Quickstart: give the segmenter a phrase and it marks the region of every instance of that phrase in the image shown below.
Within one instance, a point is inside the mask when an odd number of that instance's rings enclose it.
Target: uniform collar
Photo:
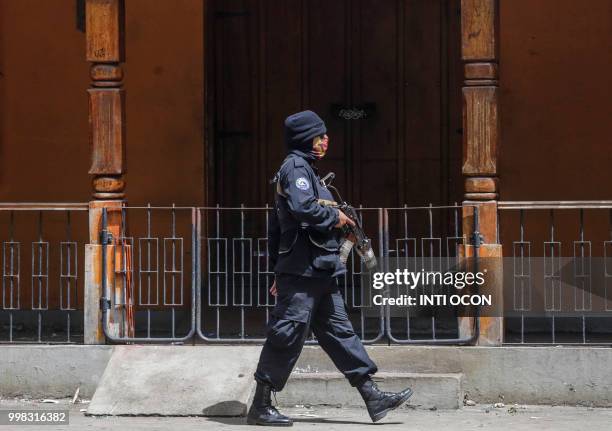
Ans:
[[[307,161],[310,165],[314,167],[314,163],[315,163],[317,159],[312,155],[301,151],[296,149],[292,149],[289,153],[300,157]]]

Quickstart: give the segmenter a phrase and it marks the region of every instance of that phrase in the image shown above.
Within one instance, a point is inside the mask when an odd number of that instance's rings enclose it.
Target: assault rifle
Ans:
[[[344,237],[340,246],[340,259],[345,266],[353,246],[369,272],[377,267],[377,260],[371,246],[371,241],[366,235],[363,229],[362,221],[354,207],[343,200],[337,188],[331,185],[331,183],[335,177],[335,173],[331,172],[321,179],[322,184],[329,189],[336,195],[337,201],[333,201],[318,199],[319,204],[336,208],[340,210],[354,222],[354,226],[347,224],[343,226]]]

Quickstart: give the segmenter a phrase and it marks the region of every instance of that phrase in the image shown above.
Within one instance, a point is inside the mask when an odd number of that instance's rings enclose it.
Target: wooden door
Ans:
[[[207,180],[210,204],[260,206],[272,201],[272,190],[268,182],[284,157],[283,122],[287,115],[305,109],[313,109],[326,121],[330,143],[329,155],[318,165],[321,172],[336,172],[336,185],[352,204],[373,207],[448,203],[461,198],[460,158],[461,154],[459,80],[461,76],[458,43],[458,0],[214,0],[209,12],[207,97],[209,116]]]

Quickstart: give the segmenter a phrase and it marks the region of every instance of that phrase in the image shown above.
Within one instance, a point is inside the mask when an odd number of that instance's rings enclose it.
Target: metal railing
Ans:
[[[121,233],[118,238],[108,238],[107,213],[103,213],[103,243],[114,245],[111,251],[104,254],[103,268],[112,267],[113,276],[104,279],[104,330],[109,340],[116,342],[185,342],[194,335],[206,343],[260,343],[264,341],[266,324],[276,300],[269,292],[274,275],[268,259],[268,222],[272,207],[127,207],[122,210]],[[347,263],[347,273],[337,279],[353,326],[364,343],[371,344],[383,340],[403,344],[463,344],[473,342],[478,335],[478,319],[474,319],[474,326],[469,334],[459,334],[458,316],[399,316],[387,306],[374,306],[371,280],[358,256],[353,252]],[[411,256],[426,259],[432,257],[434,248],[439,256],[455,261],[459,259],[459,248],[467,243],[461,232],[461,206],[430,207],[377,208],[359,208],[358,213],[383,265],[391,257]],[[478,237],[478,209],[474,208],[474,231]],[[176,327],[177,316],[181,316],[183,332],[177,336]],[[410,253],[408,245],[422,244],[419,252]],[[192,237],[190,247],[182,247],[189,232]],[[181,293],[180,300],[167,301],[167,296],[175,299],[177,291]],[[420,226],[421,230],[408,231],[408,226]],[[185,213],[181,223],[177,221],[180,212]],[[185,258],[187,248],[191,250],[190,259]],[[310,337],[307,343],[316,343],[315,337]],[[159,302],[160,288],[165,301]],[[184,262],[190,261],[189,272]],[[130,229],[125,226],[128,218]]]
[[[202,283],[200,293],[197,330],[200,337],[207,342],[238,343],[252,342],[259,343],[265,341],[265,326],[276,300],[268,291],[275,277],[268,260],[268,221],[272,207],[241,207],[232,208],[212,207],[198,207],[201,225],[200,246]],[[347,273],[338,280],[340,289],[344,294],[349,316],[357,333],[366,344],[379,341],[384,335],[383,309],[378,309],[371,313],[371,296],[361,281],[364,273],[360,259],[352,254],[347,263]],[[366,230],[375,234],[375,241],[381,257],[383,253],[383,210],[379,208],[359,208],[358,212]],[[316,342],[311,338],[308,343]]]
[[[119,343],[142,342],[175,343],[194,342],[217,343],[260,343],[264,340],[266,324],[276,300],[269,292],[274,276],[268,261],[267,230],[271,207],[222,207],[126,206],[122,209],[102,209],[101,264],[103,331],[109,341]],[[88,204],[0,204],[0,222],[4,222],[2,308],[0,319],[4,342],[80,342],[83,334],[83,250],[88,237]],[[469,241],[461,231],[461,206],[429,207],[357,208],[365,229],[382,264],[393,258],[446,256],[450,260],[459,258],[458,250]],[[348,272],[337,280],[355,331],[365,343],[389,342],[403,344],[461,344],[473,341],[478,335],[477,325],[469,335],[459,334],[457,316],[411,316],[372,303],[372,283],[358,256],[352,252],[347,264]],[[30,242],[30,257],[26,265],[23,244]],[[30,288],[24,293],[24,279],[30,280]],[[478,232],[478,217],[476,208],[474,231]],[[313,336],[307,343],[317,343]]]
[[[197,213],[193,207],[148,207],[124,206],[121,211],[119,235],[114,239],[109,227],[109,215],[107,209],[103,208],[101,244],[108,245],[102,255],[102,286],[102,310],[103,330],[107,339],[114,342],[185,342],[195,334],[196,311],[196,293],[198,284],[197,241]]]
[[[0,230],[2,237],[2,299],[0,317],[0,342],[17,343],[73,343],[83,341],[83,251],[88,235],[88,203],[0,203]]]
[[[608,292],[612,274],[609,260],[612,250],[612,201],[537,201],[505,202],[498,202],[499,216],[499,230],[505,256],[511,256],[512,278],[505,285],[506,309],[514,312],[505,318],[505,344],[612,344],[612,296]]]
[[[442,271],[458,268],[465,257],[463,253],[466,245],[473,245],[473,271],[477,273],[480,242],[479,211],[478,206],[435,206],[412,207],[385,208],[385,254],[387,263],[392,257],[404,262],[400,267],[407,267],[411,270]],[[433,307],[425,317],[422,312],[411,316],[411,307],[398,307],[393,311],[388,304],[385,309],[386,325],[386,334],[391,342],[399,344],[472,344],[477,340],[479,333],[479,319],[458,315],[458,309],[449,307]],[[462,211],[466,208],[472,208],[473,213],[471,238],[466,237],[462,228],[463,216]],[[439,285],[433,284],[416,288],[418,294],[437,293],[449,294],[451,289],[445,289]],[[411,293],[408,288],[395,287],[394,291],[395,295]],[[468,321],[468,334],[461,332],[461,319]],[[389,222],[390,217],[396,217],[395,222]]]
[[[267,259],[267,221],[271,207],[126,207],[122,209],[120,228],[114,231],[106,229],[107,252],[102,254],[107,275],[103,277],[105,328],[109,340],[116,342],[177,342],[236,343],[261,342],[275,298],[268,293],[273,274]],[[504,202],[498,202],[499,231],[505,259],[512,262],[511,278],[504,281],[505,300],[514,315],[506,317],[505,344],[610,344],[612,340],[612,267],[612,201]],[[84,244],[88,242],[88,203],[0,203],[0,230],[2,237],[2,307],[0,311],[0,343],[73,343],[82,341],[83,319]],[[468,242],[478,249],[479,237],[467,238],[462,231],[462,205],[359,209],[367,232],[373,241],[377,254],[385,260],[413,257],[426,264],[426,259],[444,257],[451,262]],[[372,306],[372,293],[357,256],[350,256],[348,274],[339,280],[354,328],[365,343],[386,342],[402,344],[460,344],[472,342],[478,335],[478,318],[472,319],[471,333],[461,334],[457,315],[414,316],[398,307]],[[544,315],[533,316],[539,288]],[[572,260],[572,264],[562,271],[564,257]],[[477,233],[479,228],[476,214],[472,230]],[[601,292],[595,292],[597,283],[604,283]],[[592,263],[601,257],[601,267]]]

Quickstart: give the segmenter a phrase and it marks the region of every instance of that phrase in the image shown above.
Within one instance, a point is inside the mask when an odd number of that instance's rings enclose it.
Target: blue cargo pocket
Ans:
[[[339,293],[335,293],[331,295],[334,309],[330,316],[328,317],[328,321],[335,336],[344,339],[355,336],[355,333],[351,322],[348,316],[347,308],[343,296]]]
[[[267,339],[274,347],[281,348],[288,348],[305,338],[310,312],[310,310],[291,307],[291,305],[285,307],[277,305],[272,312],[272,316],[268,325]]]

